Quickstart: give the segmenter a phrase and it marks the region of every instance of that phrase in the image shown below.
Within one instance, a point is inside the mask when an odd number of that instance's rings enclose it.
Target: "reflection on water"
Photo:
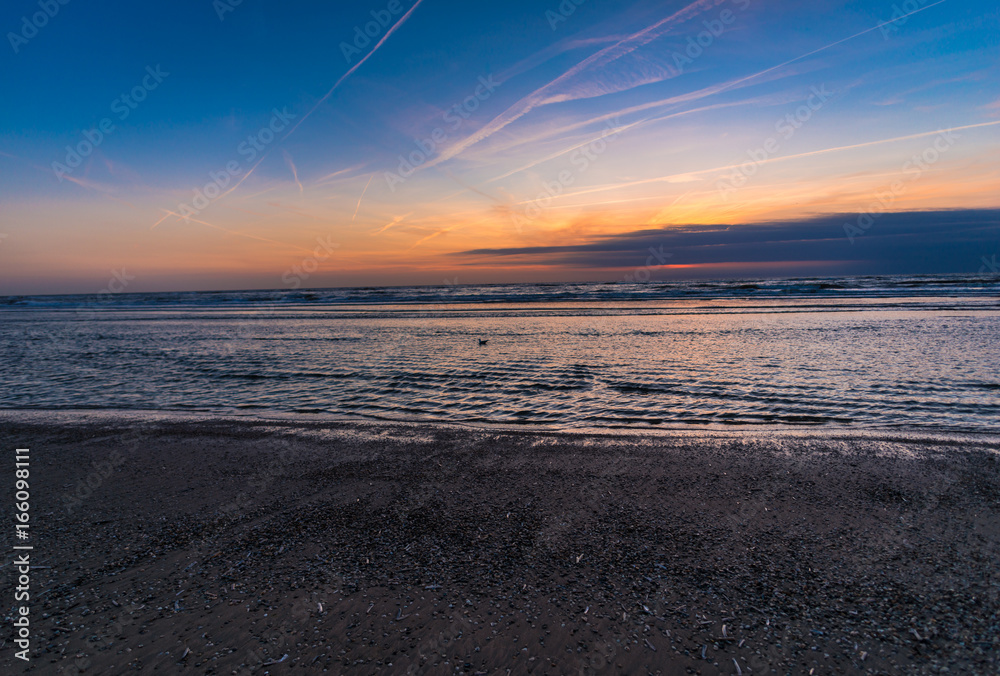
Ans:
[[[576,427],[778,423],[865,426],[930,426],[952,429],[997,429],[1000,409],[1000,315],[995,297],[885,298],[658,300],[483,304],[299,305],[253,309],[208,304],[180,309],[169,303],[107,307],[85,312],[48,307],[0,312],[0,347],[9,358],[0,378],[0,408],[105,408],[334,415]]]

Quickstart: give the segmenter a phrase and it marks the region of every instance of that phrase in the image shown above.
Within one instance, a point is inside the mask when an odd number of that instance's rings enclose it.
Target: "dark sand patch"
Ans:
[[[762,673],[998,673],[1000,590],[1000,466],[996,439],[840,438],[778,433],[679,433],[665,437],[575,435],[411,425],[315,424],[30,415],[0,417],[4,448],[31,447],[34,561],[33,581],[31,670],[40,673],[260,673],[607,674]],[[24,671],[8,640],[1,657],[4,672]]]

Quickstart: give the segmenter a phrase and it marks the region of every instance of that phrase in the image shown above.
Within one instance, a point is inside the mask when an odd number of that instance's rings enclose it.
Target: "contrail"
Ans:
[[[501,205],[507,204],[502,200],[460,179],[450,172],[445,170],[443,173],[467,190],[477,194]]]
[[[501,149],[508,150],[526,145],[532,147],[539,145],[555,134],[566,134],[598,123],[614,120],[622,116],[655,108],[659,108],[701,99],[713,93],[719,86],[715,86],[680,95],[632,106],[560,127],[555,131],[546,131],[531,137],[522,137]],[[671,113],[646,117],[639,122],[657,122],[695,113],[737,106],[750,105],[770,100],[766,97],[755,97],[736,101],[712,104]],[[503,176],[487,180],[486,184],[504,177],[509,174]]]
[[[366,165],[364,161],[353,166],[338,170],[316,180],[313,184],[318,184],[329,179],[332,179],[341,175],[356,170]]]
[[[220,200],[240,186],[254,171],[265,158],[270,151],[266,151],[262,156],[241,179],[228,190],[220,195],[216,200]]]
[[[83,178],[77,178],[67,174],[63,176],[63,178],[81,186],[90,189],[106,194],[110,193],[111,188],[102,185],[102,184]]]
[[[311,114],[330,97],[339,86],[345,80],[376,52],[381,46],[409,17],[417,7],[421,4],[423,0],[418,0],[386,33],[370,52],[338,79],[328,92],[306,113],[302,117],[283,138],[282,140],[287,139]]]
[[[938,1],[892,20],[884,22],[855,34],[824,46],[769,68],[731,82],[721,87],[716,93],[723,91],[735,85],[783,67],[800,60],[816,54],[855,38],[901,20],[947,1],[948,0],[938,0]]]
[[[64,173],[61,177],[85,188],[97,191],[113,199],[117,199],[111,195],[112,188],[87,179],[87,171],[82,179]],[[51,173],[53,170],[49,167],[40,166],[30,161],[12,154],[0,151],[0,156],[6,157],[24,162],[33,169],[46,174]],[[134,206],[123,200],[118,200],[130,206]]]
[[[303,194],[304,190],[302,183],[299,180],[297,173],[297,169],[295,166],[291,156],[286,149],[282,149],[283,155],[286,162],[290,168],[293,174],[294,179],[300,191],[300,196]]]
[[[847,41],[895,22],[946,1],[939,0],[937,2],[895,19],[883,23],[789,60],[783,63],[744,77],[721,84],[704,88],[700,90],[630,107],[617,112],[603,115],[588,121],[584,125],[607,120],[615,117],[656,107],[699,100],[722,92],[750,80]],[[662,117],[646,119],[656,121],[663,120],[724,106],[738,105],[740,101],[735,103],[718,104],[670,114]],[[486,182],[496,181],[562,154],[558,153],[490,180]],[[581,126],[573,124],[569,129]]]
[[[331,89],[306,113],[302,117],[281,140],[282,142],[286,139],[321,105],[329,98],[342,82],[360,67],[364,62],[368,60],[398,27],[404,23],[423,0],[418,0],[386,33],[370,52],[338,79]],[[215,199],[220,199],[231,193],[247,178],[266,157],[270,150],[264,152],[260,159],[234,186]],[[299,185],[301,194],[302,186],[296,175],[296,181]]]
[[[275,190],[280,187],[277,185],[273,185],[253,193],[247,194],[239,199],[246,200],[251,199]],[[233,208],[230,204],[230,208]]]
[[[132,208],[137,209],[135,205],[123,199],[117,197],[112,194],[112,189],[95,182],[85,179],[80,179],[64,174],[63,178],[81,186],[99,192],[109,199],[126,205]]]
[[[165,215],[159,220],[150,227],[150,230],[154,229],[165,220],[172,215],[177,215],[170,211],[166,211]]]
[[[725,0],[698,0],[653,25],[630,35],[588,57],[550,82],[524,97],[475,133],[451,147],[423,166],[429,167],[452,158],[471,146],[481,141],[519,119],[535,108],[548,102],[545,95],[553,88],[599,62],[609,62],[619,59],[659,36],[658,31],[666,24],[687,19],[688,15],[719,4]]]
[[[461,225],[453,225],[453,226],[442,228],[425,237],[422,238],[412,245],[408,250],[412,250],[423,243],[429,240],[456,229],[465,227]]]
[[[523,98],[480,130],[441,154],[423,166],[431,166],[456,156],[469,147],[483,140],[526,114],[539,105],[546,103],[546,99],[540,99],[540,94],[564,80],[576,75],[582,70],[623,44],[637,37],[646,38],[649,32],[678,17],[682,20],[687,17],[682,15],[703,2],[696,2],[654,25],[622,40],[614,45],[598,52],[554,80]],[[719,93],[744,82],[768,73],[888,25],[945,2],[945,0],[938,1],[902,16],[882,23],[769,68],[713,88],[707,88],[701,98]],[[614,56],[611,61],[633,50],[629,49],[620,55]]]
[[[352,222],[354,222],[356,218],[358,212],[363,198],[367,190],[375,175],[374,172],[369,179],[369,180],[362,192],[357,203],[355,212],[352,217]]]
[[[288,247],[302,251],[313,255],[315,252],[297,245],[291,244],[253,235],[230,229],[191,217],[186,218],[170,210],[164,210],[167,215],[156,224],[157,225],[169,216],[174,216],[181,220],[187,220],[202,224],[229,234]]]
[[[644,118],[644,119],[612,129],[606,130],[600,135],[566,149],[558,151],[554,153],[508,172],[485,182],[492,183],[540,164],[549,161],[611,135],[615,135],[649,120],[651,118]],[[684,112],[675,114],[676,116],[689,114],[689,110]]]
[[[916,139],[950,132],[999,125],[1000,120],[995,121],[973,124],[879,140],[844,146],[823,149],[785,156],[769,158],[756,162],[757,165],[790,160],[833,152],[855,149],[899,141]],[[741,167],[745,162],[700,170],[691,171],[659,177],[600,187],[554,196],[553,199],[593,193],[664,181],[687,176],[724,171]],[[535,200],[525,200],[517,204],[526,204]]]
[[[370,233],[372,235],[377,235],[382,233],[401,222],[414,212],[410,212],[404,215],[395,217],[391,221],[381,228],[377,230]]]

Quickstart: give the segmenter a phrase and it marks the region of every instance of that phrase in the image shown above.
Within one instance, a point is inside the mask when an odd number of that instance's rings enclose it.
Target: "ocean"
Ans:
[[[862,429],[915,428],[968,432],[1000,430],[1000,276],[968,275],[675,282],[501,285],[0,297],[1,409],[153,411],[318,419],[379,419],[431,421],[483,425],[519,425],[550,429],[718,427],[775,425]]]

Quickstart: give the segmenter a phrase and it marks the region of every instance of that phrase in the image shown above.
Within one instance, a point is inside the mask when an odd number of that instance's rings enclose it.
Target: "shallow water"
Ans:
[[[508,286],[304,292],[261,292],[0,299],[0,348],[7,357],[0,381],[0,409],[134,409],[406,419],[580,427],[770,424],[987,430],[1000,430],[1000,311],[996,280],[953,278],[866,278],[859,280],[797,280],[793,282]]]

